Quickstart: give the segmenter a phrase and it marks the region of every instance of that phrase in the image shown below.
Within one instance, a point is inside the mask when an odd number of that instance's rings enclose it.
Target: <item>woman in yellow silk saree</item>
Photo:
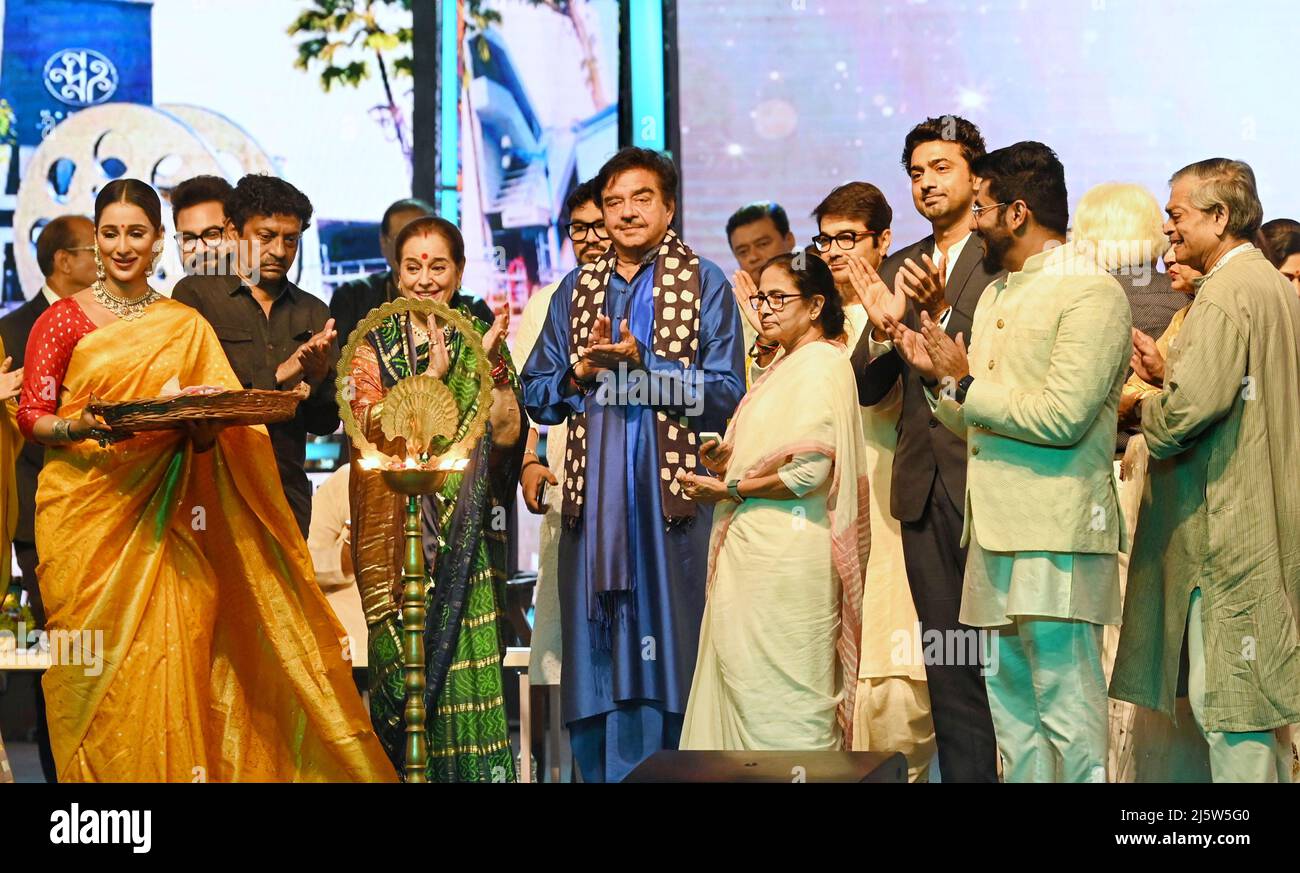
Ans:
[[[316,585],[308,552],[282,492],[268,434],[261,426],[220,430],[210,451],[196,451],[196,441],[178,431],[147,432],[108,443],[68,436],[40,405],[42,391],[25,391],[19,424],[49,445],[37,492],[36,535],[52,653],[67,651],[43,677],[50,734],[59,781],[396,781],[352,681],[341,628]],[[139,290],[127,315],[114,321],[88,301],[105,283],[57,303],[36,322],[28,352],[27,386],[59,385],[56,413],[63,422],[80,417],[93,396],[107,402],[158,397],[172,384],[240,389],[213,330],[195,310],[121,278],[120,252],[110,245],[112,294],[92,298],[121,305],[134,284]],[[111,201],[104,222],[119,206],[161,224],[138,192],[125,193],[107,185],[96,204],[97,244],[106,249],[101,200]]]

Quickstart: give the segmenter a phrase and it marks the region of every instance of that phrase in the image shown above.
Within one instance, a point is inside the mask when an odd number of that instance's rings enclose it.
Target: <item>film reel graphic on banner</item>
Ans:
[[[278,174],[271,158],[245,130],[218,113],[197,106],[168,104],[156,107],[125,103],[111,103],[82,109],[58,124],[34,152],[26,167],[18,192],[13,226],[15,258],[21,286],[29,296],[44,282],[35,255],[35,239],[47,222],[63,214],[92,215],[94,199],[101,187],[116,178],[130,177],[149,182],[164,199],[163,219],[166,238],[165,252],[150,285],[167,295],[184,274],[168,199],[172,188],[181,181],[202,174],[223,176],[233,184],[245,173]],[[318,240],[313,227],[304,234],[301,252],[312,251]],[[303,265],[300,257],[293,277],[300,276]]]

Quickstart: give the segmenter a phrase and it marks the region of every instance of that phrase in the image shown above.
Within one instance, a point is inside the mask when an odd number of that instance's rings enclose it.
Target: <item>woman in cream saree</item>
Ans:
[[[782,343],[785,353],[750,389],[728,427],[721,450],[731,452],[721,483],[735,482],[744,500],[722,499],[715,508],[708,569],[708,598],[701,626],[698,657],[681,740],[681,749],[760,750],[830,750],[851,747],[855,691],[858,677],[862,595],[870,541],[867,470],[854,376],[843,346],[823,339],[817,318],[823,310],[834,308],[841,322],[827,331],[839,336],[843,315],[827,269],[820,261],[800,273],[811,273],[826,302],[819,306],[817,296],[787,297],[778,313],[759,312],[817,333]],[[786,268],[766,267],[761,288],[769,301],[776,294],[796,281]],[[694,499],[717,499],[718,480],[687,476],[687,492]],[[763,497],[759,493],[779,494],[780,486],[765,486],[761,480],[779,477],[789,496]]]
[[[240,388],[211,327],[195,310],[150,292],[141,282],[128,319],[91,319],[79,293],[52,306],[34,325],[25,371],[33,390],[25,391],[18,419],[26,434],[39,434],[49,447],[37,494],[36,537],[42,561],[39,576],[53,651],[65,654],[44,676],[50,736],[60,781],[395,781],[396,777],[371,728],[352,680],[343,645],[345,635],[315,583],[310,558],[279,484],[269,437],[263,427],[239,426],[220,431],[211,450],[198,453],[192,440],[178,431],[147,432],[111,443],[69,437],[65,422],[80,416],[92,398],[119,401],[161,396],[170,385]],[[127,198],[150,201],[138,192],[122,194],[115,181],[99,195],[158,224],[156,212],[141,211]],[[115,272],[107,274],[120,294],[127,290]]]

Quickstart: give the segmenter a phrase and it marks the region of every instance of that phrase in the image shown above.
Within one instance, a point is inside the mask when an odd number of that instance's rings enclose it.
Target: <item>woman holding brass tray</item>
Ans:
[[[48,446],[37,495],[36,528],[41,587],[50,635],[68,634],[95,647],[73,663],[58,663],[43,676],[50,735],[59,781],[395,781],[396,775],[370,727],[343,651],[344,633],[315,584],[309,555],[281,489],[269,437],[263,427],[228,426],[238,418],[218,412],[165,421],[167,405],[194,405],[193,395],[158,401],[185,386],[204,386],[218,407],[239,388],[215,333],[195,310],[153,292],[147,281],[164,242],[158,194],[138,179],[119,179],[104,186],[95,201],[97,280],[93,286],[52,305],[36,322],[29,341],[18,420],[25,436]],[[125,402],[147,400],[155,418],[135,421],[138,433],[107,423],[89,410],[92,400],[109,416]]]
[[[430,479],[419,508],[426,581],[425,745],[429,751],[424,775],[429,782],[514,781],[514,766],[504,706],[501,661],[504,651],[505,517],[515,492],[522,450],[522,409],[518,379],[504,343],[510,313],[506,309],[489,325],[447,304],[458,287],[465,262],[463,239],[455,225],[427,216],[408,223],[396,238],[400,298],[371,312],[351,335],[340,362],[340,411],[355,444],[350,483],[354,564],[369,628],[370,705],[373,724],[397,769],[403,769],[405,736],[402,616],[398,584],[403,568],[403,512],[407,499],[384,483],[384,473],[428,469]]]

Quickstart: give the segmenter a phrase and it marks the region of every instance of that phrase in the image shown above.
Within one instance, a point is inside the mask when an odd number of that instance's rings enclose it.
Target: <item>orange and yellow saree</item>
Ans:
[[[104,448],[91,441],[50,448],[37,493],[36,532],[52,653],[62,655],[44,678],[50,735],[60,781],[397,781],[351,679],[346,635],[315,584],[309,554],[283,495],[268,435],[263,427],[236,427],[223,430],[213,450],[197,455],[184,435],[173,431],[146,433]],[[109,401],[156,397],[173,376],[182,384],[239,388],[213,330],[195,310],[165,298],[149,307],[141,319],[102,326],[80,339],[68,364],[58,415],[77,417],[93,395]]]

